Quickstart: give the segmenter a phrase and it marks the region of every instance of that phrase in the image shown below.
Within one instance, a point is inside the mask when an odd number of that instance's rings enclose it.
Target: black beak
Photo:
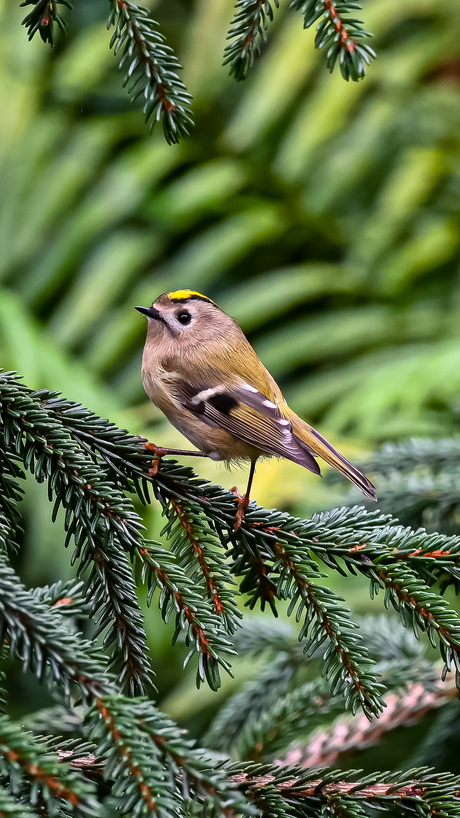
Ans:
[[[150,307],[136,306],[135,309],[150,318],[151,318],[165,322],[158,310],[154,306]]]

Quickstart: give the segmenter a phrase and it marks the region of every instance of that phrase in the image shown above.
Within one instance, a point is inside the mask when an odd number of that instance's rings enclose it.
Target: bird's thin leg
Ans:
[[[157,446],[151,442],[147,442],[143,445],[147,450],[153,453],[155,458],[152,462],[152,468],[148,470],[150,475],[155,476],[158,472],[161,458],[167,455],[192,456],[203,457],[208,457],[210,454],[201,451],[185,450],[170,448],[165,448]]]
[[[250,494],[256,467],[256,460],[250,462],[251,464],[246,492],[247,493],[241,496],[235,486],[232,490],[237,494],[238,505],[234,530],[236,531],[240,528],[245,515],[246,509],[248,508],[250,499]]]

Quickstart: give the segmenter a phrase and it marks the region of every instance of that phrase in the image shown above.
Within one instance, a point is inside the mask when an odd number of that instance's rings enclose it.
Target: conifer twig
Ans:
[[[416,723],[429,711],[443,706],[458,694],[454,679],[450,678],[443,682],[437,680],[434,686],[427,687],[420,681],[411,682],[403,689],[385,696],[386,707],[379,719],[369,722],[365,717],[344,715],[339,718],[329,727],[322,728],[315,731],[305,744],[295,744],[278,763],[282,766],[298,765],[305,768],[323,767],[335,765],[340,755],[350,751],[358,751],[378,743],[384,734],[403,725]]]
[[[126,554],[140,559],[148,568],[143,578],[156,576],[155,582],[164,590],[160,601],[165,615],[169,598],[178,612],[176,638],[179,628],[186,628],[192,647],[199,654],[198,680],[206,678],[213,687],[220,684],[218,664],[229,671],[231,667],[220,654],[233,652],[225,630],[225,625],[231,612],[231,593],[227,597],[227,616],[220,619],[210,611],[193,588],[193,582],[173,562],[165,549],[154,549],[141,537],[142,521],[117,483],[124,474],[112,466],[109,478],[101,468],[101,463],[94,457],[95,431],[104,429],[126,449],[127,445],[143,451],[139,462],[146,468],[146,477],[152,461],[140,440],[99,419],[93,431],[90,421],[92,414],[43,390],[35,393],[23,386],[8,372],[0,377],[0,419],[7,442],[26,465],[34,469],[37,479],[48,479],[49,489],[55,499],[54,514],[61,502],[66,507],[67,538],[74,537],[83,572],[92,564],[93,568],[87,581],[87,592],[92,604],[92,614],[101,612],[97,632],[106,631],[105,644],[115,643],[118,649],[113,658],[117,662],[121,651],[127,650],[128,661],[123,666],[120,679],[130,690],[142,692],[144,685],[151,682],[144,631],[131,569]],[[137,472],[144,474],[139,465],[127,487],[144,492],[137,481]],[[105,456],[123,462],[106,448],[107,444],[102,447]],[[72,442],[75,437],[80,445],[76,449]]]
[[[58,421],[54,421],[24,387],[15,389],[9,379],[3,376],[0,384],[3,437],[6,450],[34,472],[38,481],[48,480],[49,497],[54,499],[53,520],[61,503],[66,509],[65,525],[68,541],[73,535],[82,573],[92,566],[86,588],[94,611],[100,611],[99,632],[105,632],[106,645],[116,644],[115,661],[118,651],[125,652],[130,659],[124,667],[124,683],[133,691],[143,692],[145,685],[151,685],[152,674],[149,664],[145,634],[131,570],[124,551],[140,540],[141,522],[122,493],[107,481],[84,452],[76,452],[69,435]],[[112,551],[112,559],[107,558]]]
[[[191,97],[177,74],[181,67],[172,49],[164,43],[165,37],[159,32],[157,23],[149,15],[147,9],[128,0],[110,0],[111,12],[108,25],[115,28],[110,44],[116,54],[121,53],[120,68],[126,67],[124,85],[131,83],[127,90],[134,100],[142,95],[145,101],[143,109],[146,123],[152,128],[157,120],[162,122],[166,140],[169,144],[178,142],[180,138],[188,135],[190,127],[193,123],[190,108]]]
[[[245,79],[260,51],[261,41],[265,41],[269,21],[273,21],[274,12],[270,0],[237,0],[234,16],[231,22],[227,38],[232,41],[225,49],[223,65],[230,65],[230,74],[234,75],[237,82]],[[279,8],[279,0],[273,0],[275,7]]]
[[[185,662],[187,664],[193,653],[197,651],[199,658],[197,673],[197,685],[206,679],[212,690],[217,690],[220,685],[219,665],[230,674],[232,669],[221,653],[231,654],[235,652],[216,614],[209,610],[193,583],[180,566],[175,564],[173,556],[154,543],[145,540],[143,546],[138,549],[137,554],[142,563],[141,579],[149,583],[149,601],[156,587],[160,589],[160,607],[164,621],[168,621],[170,614],[176,611],[176,628],[173,641],[175,641],[180,631],[185,630],[186,644],[192,648]]]
[[[236,585],[220,552],[219,543],[215,534],[207,524],[199,509],[176,498],[172,498],[170,507],[164,508],[168,518],[168,523],[162,531],[171,541],[171,548],[177,555],[184,570],[190,570],[192,582],[203,584],[206,596],[210,601],[217,617],[222,618],[228,633],[233,634],[240,623],[242,615],[238,608],[233,594],[228,586]]]
[[[40,679],[47,679],[51,687],[59,683],[64,693],[69,697],[71,682],[77,683],[85,696],[101,690],[101,679],[109,680],[105,666],[100,660],[95,647],[70,630],[64,625],[59,609],[51,609],[31,592],[26,590],[13,570],[8,564],[4,553],[0,548],[0,633],[6,640],[10,652],[21,660],[24,668],[31,667]],[[0,520],[0,539],[2,529]]]
[[[180,799],[191,797],[204,799],[221,813],[224,806],[230,812],[234,806],[246,813],[246,804],[236,785],[205,751],[199,750],[170,719],[158,712],[149,702],[142,700],[133,701],[118,695],[97,697],[87,716],[90,736],[94,742],[107,748],[107,735],[112,741],[104,771],[104,778],[116,780],[115,794],[120,796],[119,808],[127,813],[141,796],[148,815],[158,815],[164,818],[176,813]]]
[[[357,781],[355,772],[313,770],[306,771],[299,767],[278,767],[270,765],[253,764],[239,765],[235,764],[228,767],[229,776],[237,784],[250,800],[257,802],[258,796],[268,787],[274,788],[289,804],[302,806],[306,803],[314,810],[330,803],[333,797],[350,796],[350,805],[355,808],[360,804],[378,807],[385,810],[390,802],[403,807],[405,799],[410,799],[415,806],[419,804],[429,811],[442,809],[443,798],[449,799],[456,815],[460,807],[460,778],[449,773],[437,774],[426,768],[411,770],[404,773],[379,773],[371,774]]]
[[[95,797],[95,787],[74,771],[55,754],[50,752],[50,739],[38,739],[27,733],[19,726],[2,716],[0,720],[0,767],[9,771],[16,783],[13,787],[13,791],[17,789],[19,781],[24,778],[41,793],[45,804],[53,801],[66,803],[74,814],[86,818],[99,816],[99,807]]]
[[[361,8],[360,4],[354,0],[292,0],[291,5],[302,12],[304,16],[304,27],[308,28],[319,20],[315,42],[315,46],[320,49],[327,48],[327,66],[332,73],[337,61],[339,62],[340,70],[345,80],[351,79],[357,81],[364,77],[366,67],[376,55],[374,51],[369,44],[364,41],[373,36],[363,29],[360,20],[344,16],[350,12]]]
[[[49,43],[52,47],[54,37],[55,23],[64,32],[66,23],[62,16],[58,12],[58,4],[71,8],[71,4],[66,0],[23,0],[20,6],[26,6],[33,5],[33,9],[29,13],[22,22],[27,29],[29,41],[38,32],[42,40]]]

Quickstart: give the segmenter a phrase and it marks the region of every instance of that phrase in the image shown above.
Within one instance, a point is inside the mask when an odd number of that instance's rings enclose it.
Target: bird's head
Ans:
[[[228,316],[209,298],[195,291],[185,289],[162,294],[154,302],[151,307],[136,306],[136,309],[148,317],[148,337],[158,343],[162,340],[183,346],[202,344],[208,344],[217,339],[222,337],[235,330],[236,325],[232,318]]]

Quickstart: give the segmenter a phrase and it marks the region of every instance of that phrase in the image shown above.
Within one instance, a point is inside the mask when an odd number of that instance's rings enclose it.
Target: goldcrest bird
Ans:
[[[236,527],[240,526],[248,504],[256,463],[259,457],[284,457],[320,475],[320,468],[315,458],[319,456],[360,488],[367,497],[376,500],[375,488],[371,482],[310,425],[295,414],[286,402],[278,386],[258,357],[235,320],[223,312],[212,300],[197,292],[185,289],[160,295],[150,307],[136,306],[137,310],[148,317],[148,327],[142,362],[142,381],[147,395],[169,420],[199,451],[189,451],[162,448],[147,444],[157,458],[170,454],[207,456],[216,461],[250,460],[250,470],[246,494],[239,498]]]

